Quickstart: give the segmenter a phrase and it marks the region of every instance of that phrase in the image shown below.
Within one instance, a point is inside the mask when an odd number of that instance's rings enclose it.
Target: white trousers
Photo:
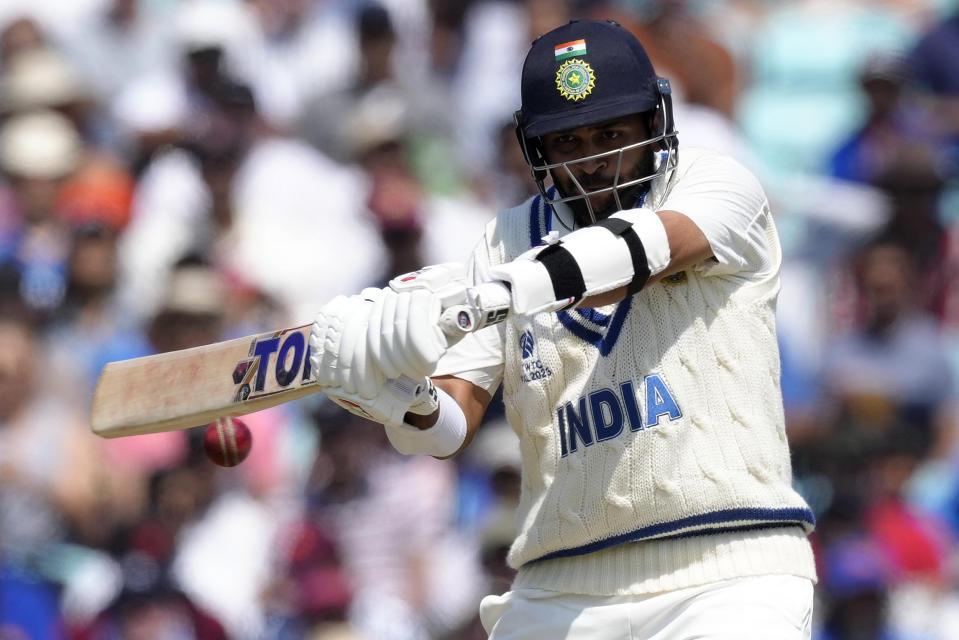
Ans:
[[[480,607],[481,622],[492,640],[811,640],[813,585],[809,579],[777,575],[741,578],[669,592],[634,596],[585,596],[535,589],[521,589],[483,598]]]

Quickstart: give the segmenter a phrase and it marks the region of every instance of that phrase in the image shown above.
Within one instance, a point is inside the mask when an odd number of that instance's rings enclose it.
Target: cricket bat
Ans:
[[[94,433],[105,438],[139,435],[202,426],[222,417],[244,415],[297,399],[322,390],[311,373],[309,350],[310,325],[304,325],[166,353],[108,363],[100,374],[93,398],[91,412],[91,428]],[[464,305],[457,305],[444,310],[440,327],[450,336],[455,332],[466,333],[506,319],[507,309],[480,310]]]

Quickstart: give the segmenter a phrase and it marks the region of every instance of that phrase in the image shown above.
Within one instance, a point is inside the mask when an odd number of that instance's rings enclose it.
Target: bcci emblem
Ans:
[[[585,61],[578,59],[570,59],[563,63],[557,71],[556,84],[560,94],[568,100],[577,101],[583,99],[591,93],[595,85],[595,77],[591,66]]]

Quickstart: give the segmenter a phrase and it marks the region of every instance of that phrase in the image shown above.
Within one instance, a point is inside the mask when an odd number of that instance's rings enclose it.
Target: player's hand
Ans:
[[[311,329],[310,346],[311,366],[319,386],[340,388],[345,394],[355,394],[364,399],[375,398],[386,379],[406,377],[413,380],[421,380],[433,372],[444,351],[463,334],[448,338],[439,325],[441,310],[466,300],[466,274],[463,265],[450,263],[432,266],[394,278],[386,289],[368,288],[353,296],[337,296],[319,311]]]
[[[417,380],[429,376],[435,371],[438,361],[446,351],[463,334],[446,335],[440,327],[440,315],[445,308],[466,301],[467,282],[465,269],[462,265],[451,263],[432,266],[394,278],[375,300],[367,324],[367,344],[371,361],[389,378],[397,378],[404,375]]]
[[[466,266],[461,263],[439,263],[441,264],[427,266],[417,270],[394,277],[389,283],[389,288],[397,292],[403,292],[417,290],[426,290],[436,295],[440,300],[444,309],[450,306],[461,303],[465,300],[468,283]]]
[[[338,296],[324,306],[317,315],[311,328],[310,343],[310,364],[317,382],[321,387],[338,388],[345,394],[369,400],[376,397],[382,389],[387,377],[371,358],[367,348],[367,333],[368,325],[375,302],[382,295],[382,289],[370,288],[355,296]]]
[[[404,417],[407,411],[423,415],[431,415],[438,407],[438,400],[436,390],[431,380],[425,378],[417,382],[404,377],[394,380],[386,380],[374,398],[367,398],[355,393],[350,393],[340,387],[326,387],[323,392],[334,402],[351,413],[372,421],[388,426],[397,426],[404,423]]]

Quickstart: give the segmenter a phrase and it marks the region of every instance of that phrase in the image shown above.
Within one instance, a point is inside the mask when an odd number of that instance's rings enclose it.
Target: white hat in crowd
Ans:
[[[0,131],[0,167],[7,173],[29,178],[60,178],[72,173],[78,166],[82,150],[82,140],[72,122],[66,117],[52,110],[35,110],[14,115],[5,121]]]
[[[52,49],[43,47],[28,49],[19,53],[12,58],[3,82],[3,111],[17,111],[38,108],[54,107],[82,100],[86,97],[79,74],[64,55]]]
[[[257,32],[256,24],[251,11],[245,4],[233,1],[217,0],[190,0],[179,5],[174,21],[174,30],[180,46],[186,51],[194,51],[210,48],[220,48],[228,52],[247,46],[255,40]]]

